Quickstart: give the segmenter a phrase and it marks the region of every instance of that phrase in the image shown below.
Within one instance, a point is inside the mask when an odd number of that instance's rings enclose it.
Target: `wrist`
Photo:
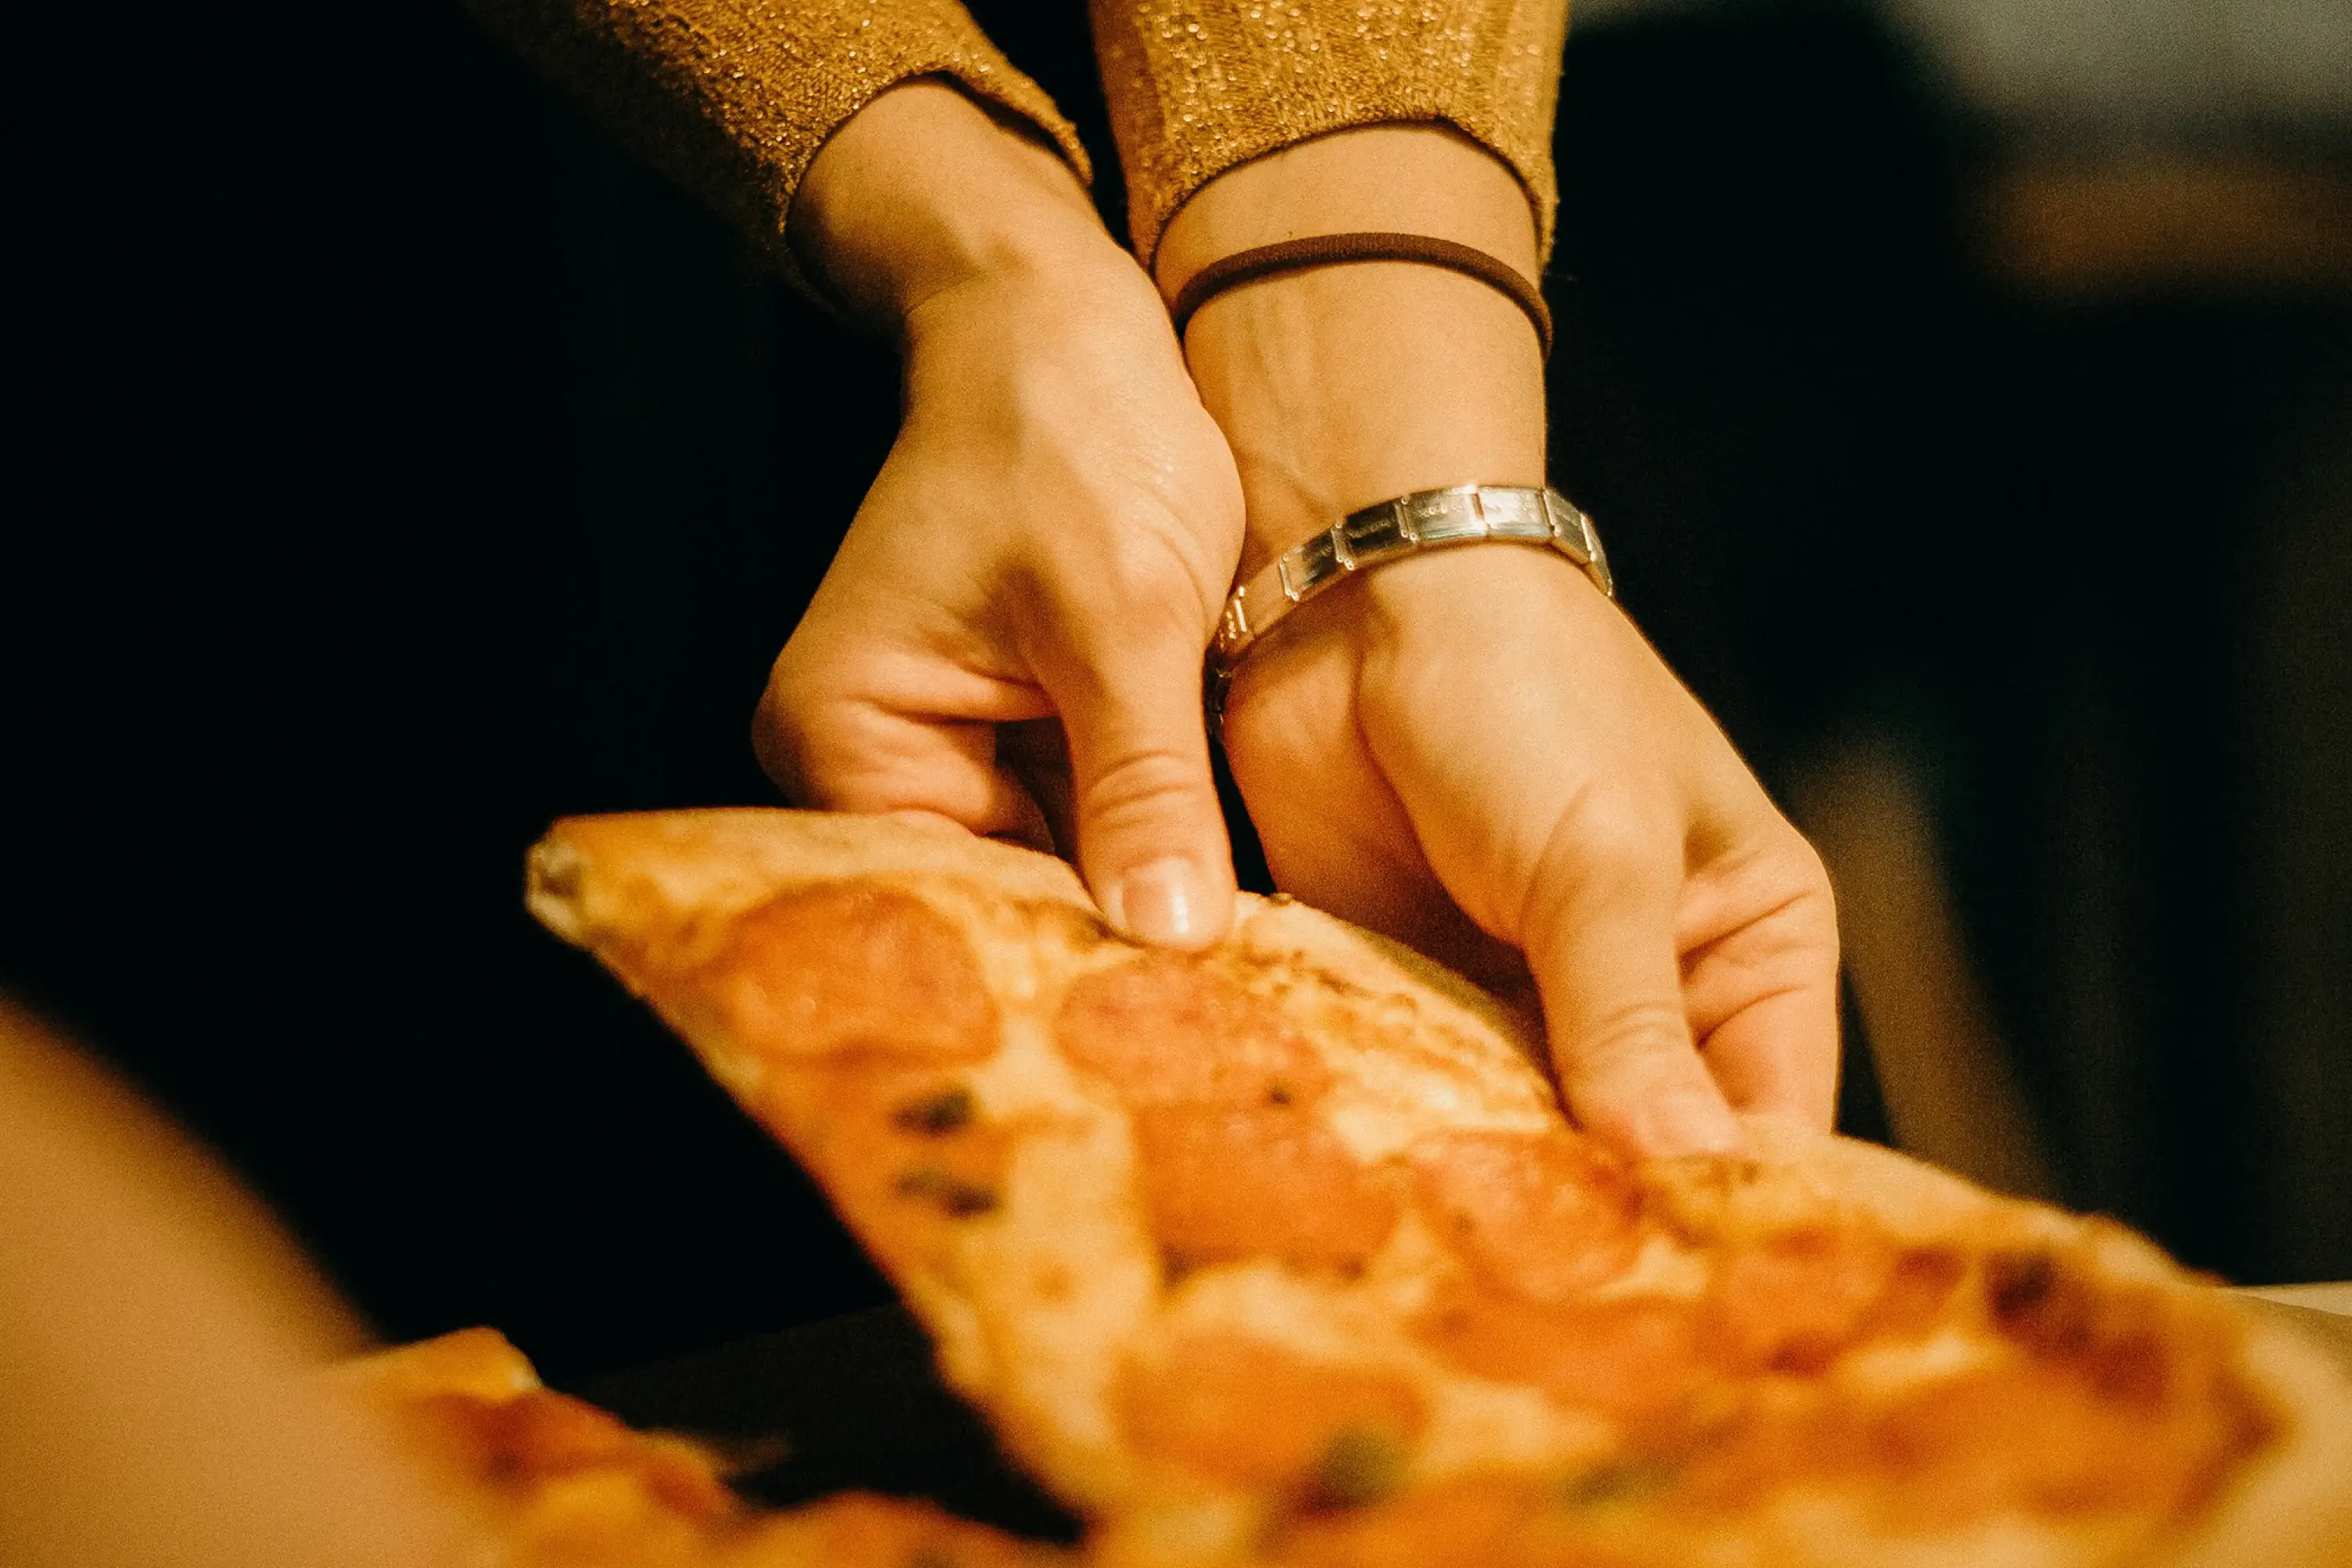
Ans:
[[[937,79],[917,79],[887,89],[842,126],[813,162],[798,191],[789,219],[790,239],[805,269],[852,312],[898,331],[929,300],[979,279],[1052,275],[1127,258],[1103,227],[1076,174],[1048,144]]]
[[[1206,184],[1186,202],[1167,226],[1153,258],[1153,275],[1171,301],[1189,278],[1210,262],[1257,247],[1311,235],[1366,231],[1408,232],[1454,241],[1493,255],[1533,279],[1540,269],[1535,218],[1524,187],[1509,166],[1476,142],[1444,125],[1383,123],[1319,136],[1236,166]]]
[[[1352,510],[1399,494],[1468,482],[1540,485],[1546,477],[1543,365],[1537,336],[1516,302],[1480,280],[1414,262],[1334,264],[1276,276],[1228,289],[1201,307],[1186,332],[1185,353],[1203,402],[1224,431],[1242,475],[1249,516],[1244,574]],[[1171,221],[1157,258],[1157,282],[1170,296],[1208,262],[1264,244],[1310,234],[1383,229],[1432,236],[1476,247],[1534,278],[1538,269],[1536,229],[1523,187],[1507,165],[1465,138],[1439,127],[1383,125],[1318,138],[1233,170],[1202,188]]]
[[[1410,263],[1332,267],[1251,285],[1213,318],[1205,308],[1186,338],[1187,359],[1203,402],[1224,432],[1241,474],[1248,511],[1244,574],[1353,510],[1404,493],[1465,483],[1540,486],[1546,478],[1544,383],[1540,356],[1527,320],[1513,302],[1475,279]]]

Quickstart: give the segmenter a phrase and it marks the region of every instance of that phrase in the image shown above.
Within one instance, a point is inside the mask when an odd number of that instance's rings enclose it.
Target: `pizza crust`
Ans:
[[[1949,1173],[1882,1146],[1749,1119],[1749,1144],[1793,1204],[1826,1201],[1862,1205],[1888,1227],[1920,1237],[1994,1231],[2007,1243],[2030,1239],[2054,1245],[2090,1240],[2105,1272],[2191,1295],[2242,1329],[2242,1365],[2288,1423],[2261,1464],[2241,1479],[2195,1530],[2147,1562],[2177,1568],[2241,1568],[2252,1563],[2294,1568],[2340,1568],[2352,1562],[2352,1382],[2336,1358],[2288,1327],[2251,1310],[2218,1284],[2186,1274],[2157,1247],[2116,1223],[1991,1194]]]

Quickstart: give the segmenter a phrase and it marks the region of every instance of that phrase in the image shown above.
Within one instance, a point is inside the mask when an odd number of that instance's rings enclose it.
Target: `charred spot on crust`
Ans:
[[[970,1089],[959,1085],[912,1100],[898,1107],[892,1113],[892,1122],[900,1129],[924,1136],[945,1136],[961,1131],[972,1121],[977,1108]]]
[[[2030,1352],[2044,1358],[2075,1356],[2091,1348],[2099,1336],[2095,1299],[2081,1280],[2065,1272],[2051,1254],[2038,1251],[1996,1253],[1985,1260],[1985,1286],[1988,1309],[1999,1331]]]
[[[1996,1322],[2005,1330],[2021,1322],[2048,1299],[2056,1278],[2056,1263],[2047,1253],[2005,1251],[1992,1254],[1985,1260],[1985,1285],[1988,1306]]]
[[[1266,1091],[1266,1100],[1269,1105],[1278,1107],[1287,1107],[1293,1104],[1296,1097],[1295,1090],[1288,1082],[1279,1079],[1269,1081]]]
[[[1427,1320],[1427,1329],[1434,1338],[1456,1338],[1467,1333],[1472,1326],[1472,1315],[1468,1310],[1458,1305],[1451,1305],[1443,1309]]]
[[[1769,1370],[1787,1375],[1816,1376],[1824,1372],[1837,1358],[1844,1347],[1838,1339],[1825,1333],[1798,1333],[1774,1349],[1767,1363]]]
[[[2147,1330],[2125,1333],[2100,1349],[2091,1363],[2092,1385],[2102,1398],[2155,1414],[2164,1407],[2171,1379],[2169,1361],[2163,1342]]]
[[[1948,1247],[1914,1247],[1905,1248],[1898,1256],[1889,1277],[1887,1305],[1922,1315],[1931,1315],[1941,1308],[1966,1273],[1967,1262],[1958,1252]]]
[[[1561,1500],[1570,1509],[1586,1509],[1647,1498],[1665,1489],[1675,1480],[1674,1470],[1664,1461],[1653,1458],[1629,1458],[1608,1461],[1569,1477],[1560,1490]]]
[[[1302,1505],[1309,1511],[1327,1511],[1364,1507],[1381,1501],[1396,1490],[1404,1468],[1405,1455],[1401,1444],[1384,1432],[1364,1428],[1347,1428],[1335,1436],[1317,1462],[1308,1478]]]
[[[952,1218],[972,1218],[993,1212],[1000,1205],[1000,1196],[991,1186],[971,1182],[935,1167],[919,1167],[899,1175],[894,1188],[902,1196],[929,1201]]]

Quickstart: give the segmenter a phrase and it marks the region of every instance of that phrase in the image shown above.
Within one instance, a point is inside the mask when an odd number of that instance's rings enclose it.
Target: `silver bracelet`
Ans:
[[[1286,551],[1230,595],[1208,653],[1207,693],[1212,718],[1221,717],[1225,691],[1242,656],[1297,607],[1351,574],[1426,550],[1492,541],[1549,545],[1580,566],[1605,595],[1614,600],[1613,580],[1591,519],[1550,487],[1465,485],[1409,494],[1354,511],[1328,530]]]

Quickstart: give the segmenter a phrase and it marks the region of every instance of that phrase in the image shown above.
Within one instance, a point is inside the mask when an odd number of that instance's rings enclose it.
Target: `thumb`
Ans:
[[[1146,943],[1192,949],[1208,946],[1223,937],[1231,922],[1235,889],[1229,844],[1211,769],[1201,696],[1200,650],[1177,636],[1112,649],[1043,682],[1067,734],[1075,804],[1077,863],[1088,888],[1115,930]]]
[[[1742,1142],[1737,1121],[1695,1047],[1685,1007],[1673,929],[1683,869],[1680,846],[1674,837],[1596,831],[1590,817],[1564,816],[1538,867],[1530,900],[1526,954],[1541,998],[1548,1033],[1568,1108],[1580,1125],[1629,1155],[1656,1157],[1737,1150]]]

